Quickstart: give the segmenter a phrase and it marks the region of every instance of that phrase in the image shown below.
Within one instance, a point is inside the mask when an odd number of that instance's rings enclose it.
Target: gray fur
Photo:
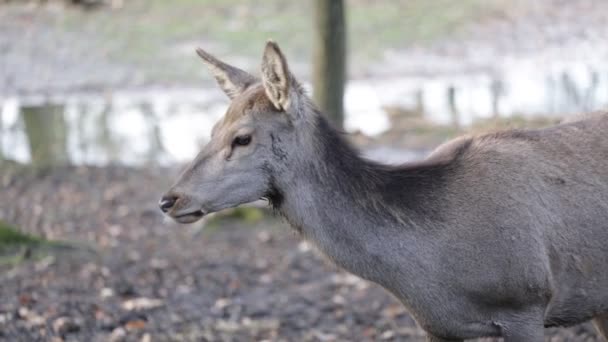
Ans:
[[[186,214],[197,211],[212,212],[265,197],[307,239],[311,241],[336,264],[353,273],[379,284],[398,297],[429,335],[429,341],[454,341],[485,336],[504,336],[506,341],[543,341],[543,326],[567,326],[595,318],[598,331],[607,332],[608,306],[608,114],[600,114],[540,130],[520,130],[460,138],[443,145],[423,161],[392,167],[364,160],[319,113],[290,73],[286,61],[276,44],[268,43],[263,61],[273,60],[272,71],[286,76],[287,83],[257,82],[236,93],[225,117],[216,125],[211,141],[184,172],[169,193],[179,199],[167,214],[186,224],[199,218]],[[252,142],[247,146],[232,146],[233,138],[243,132],[252,135]],[[287,84],[287,88],[276,88],[276,84]]]

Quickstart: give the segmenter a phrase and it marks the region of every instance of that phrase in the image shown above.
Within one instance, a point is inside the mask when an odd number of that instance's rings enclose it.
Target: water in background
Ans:
[[[150,164],[166,165],[190,160],[209,138],[212,126],[225,112],[229,100],[214,87],[213,89],[164,89],[137,91],[118,91],[106,94],[72,94],[60,96],[37,96],[0,98],[0,152],[4,159],[44,164],[63,163],[102,165],[112,163],[140,166]],[[577,62],[553,64],[546,66],[524,61],[511,65],[500,74],[480,71],[431,77],[408,77],[359,80],[351,81],[348,85],[345,98],[346,116],[345,126],[348,131],[360,131],[367,135],[376,135],[390,128],[390,122],[383,108],[389,106],[422,113],[425,118],[436,123],[467,126],[477,119],[513,115],[532,116],[536,115],[559,116],[608,108],[608,66]],[[385,153],[371,154],[373,158],[395,161],[409,159],[413,155],[405,151],[401,154],[391,150],[390,156]]]

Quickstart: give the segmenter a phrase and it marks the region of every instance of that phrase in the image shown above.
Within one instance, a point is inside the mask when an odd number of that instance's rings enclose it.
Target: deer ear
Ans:
[[[268,41],[265,48],[261,67],[262,75],[262,81],[266,94],[273,104],[278,110],[285,110],[289,107],[291,88],[293,86],[291,73],[290,74],[286,60],[279,47],[274,41]]]
[[[199,56],[200,56],[215,78],[222,90],[232,99],[244,91],[249,86],[257,82],[256,78],[248,73],[238,68],[229,65],[219,60],[199,47],[196,51]]]

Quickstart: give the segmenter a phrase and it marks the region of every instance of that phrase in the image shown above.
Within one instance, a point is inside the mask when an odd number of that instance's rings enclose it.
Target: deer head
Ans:
[[[200,48],[196,51],[208,67],[222,89],[227,94],[231,101],[226,113],[213,127],[210,141],[183,172],[168,192],[161,198],[159,205],[162,211],[181,223],[192,223],[209,213],[274,195],[273,181],[281,172],[289,167],[289,157],[297,146],[297,127],[305,121],[304,108],[310,103],[298,83],[291,74],[284,56],[276,43],[269,41],[266,45],[262,59],[261,80],[242,70],[220,61]]]

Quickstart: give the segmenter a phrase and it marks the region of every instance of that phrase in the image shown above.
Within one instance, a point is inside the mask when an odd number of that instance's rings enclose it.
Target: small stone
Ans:
[[[150,260],[150,266],[155,269],[164,269],[169,267],[169,262],[165,259],[159,259],[155,258]]]
[[[387,340],[391,339],[395,336],[395,332],[391,330],[386,330],[388,331],[383,332],[380,337],[383,340]]]
[[[228,306],[232,303],[230,299],[226,298],[218,298],[214,304],[213,308],[217,310],[221,310]]]
[[[320,341],[324,342],[327,341],[334,341],[338,338],[337,337],[335,334],[322,332],[323,331],[314,331],[313,333],[314,337]]]
[[[266,274],[262,274],[259,278],[259,281],[263,284],[268,284],[272,283],[273,279],[272,275],[267,273]]]
[[[45,321],[44,317],[40,316],[36,312],[32,311],[25,307],[20,307],[17,313],[19,318],[23,319],[27,322],[29,326],[37,326],[44,325]]]
[[[298,245],[298,248],[299,252],[304,253],[310,252],[311,250],[311,248],[309,244],[305,241],[301,241]]]
[[[347,302],[346,301],[344,297],[338,294],[337,294],[332,297],[332,301],[334,304],[343,305]]]
[[[391,319],[393,319],[398,316],[406,314],[405,309],[402,305],[398,304],[391,304],[382,310],[382,315]]]
[[[102,298],[106,298],[114,296],[114,290],[111,288],[103,288],[100,292],[100,297]]]
[[[10,317],[8,313],[4,314],[0,314],[0,325],[2,324],[6,324],[8,321],[9,323]]]
[[[123,230],[123,228],[119,225],[112,225],[108,227],[108,232],[111,236],[116,237],[121,235]]]
[[[110,342],[119,342],[125,340],[126,336],[126,332],[124,328],[120,327],[116,327],[111,333],[109,339]]]
[[[26,307],[20,307],[17,313],[19,318],[24,319],[26,318],[29,313],[29,309]]]
[[[69,317],[59,317],[52,323],[53,330],[56,334],[60,335],[64,335],[68,333],[76,332],[80,330],[80,325],[78,321]]]
[[[136,298],[127,300],[122,303],[122,308],[129,311],[136,310],[145,310],[157,308],[163,306],[164,304],[162,300],[142,297]]]
[[[116,213],[118,217],[123,217],[128,216],[131,211],[129,207],[130,206],[122,205],[116,209]]]
[[[193,288],[190,286],[182,284],[178,284],[175,290],[175,292],[182,295],[187,294],[189,294],[193,292]]]
[[[40,315],[37,314],[32,312],[27,317],[27,321],[30,326],[41,326],[45,324],[45,318]]]
[[[258,240],[262,243],[270,243],[273,241],[273,237],[268,231],[264,230],[260,232],[257,235]]]

